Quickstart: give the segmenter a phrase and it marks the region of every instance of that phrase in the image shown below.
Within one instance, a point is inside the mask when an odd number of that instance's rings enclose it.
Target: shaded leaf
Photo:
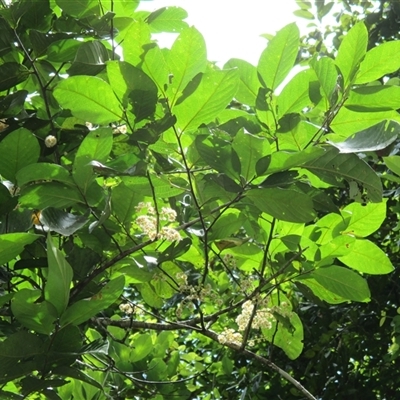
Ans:
[[[82,215],[76,215],[51,207],[49,207],[41,211],[39,219],[42,225],[48,228],[52,231],[56,232],[64,236],[69,236],[76,232],[76,231],[80,229],[89,221],[90,209],[89,209]]]
[[[38,235],[29,233],[7,233],[0,235],[0,265],[4,264],[8,262],[20,254],[23,250],[25,246],[32,243],[42,235]]]

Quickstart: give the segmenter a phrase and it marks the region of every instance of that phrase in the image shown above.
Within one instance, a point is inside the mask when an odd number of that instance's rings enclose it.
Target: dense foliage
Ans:
[[[400,318],[397,314],[397,273],[393,266],[398,245],[396,189],[400,179],[400,157],[397,152],[400,95],[398,78],[400,43],[383,34],[384,17],[392,12],[389,2],[379,2],[381,14],[371,23],[375,2],[353,5],[364,22],[359,22],[349,0],[338,17],[338,27],[327,27],[325,39],[316,31],[301,39],[296,24],[287,25],[270,39],[256,67],[243,60],[232,59],[221,69],[207,60],[203,35],[185,22],[186,11],[174,6],[152,12],[136,11],[140,0],[17,0],[0,7],[0,308],[0,398],[97,399],[131,399],[310,398],[353,398],[356,393],[366,399],[394,397],[398,385],[390,373],[398,353]],[[321,21],[330,11],[333,3],[299,1],[299,16]],[[171,31],[179,34],[171,49],[160,49],[151,34]],[[296,63],[307,67],[293,75]]]

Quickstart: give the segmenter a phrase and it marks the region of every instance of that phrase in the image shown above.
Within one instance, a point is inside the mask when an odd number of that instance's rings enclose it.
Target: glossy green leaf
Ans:
[[[385,121],[359,132],[342,142],[337,143],[331,142],[329,143],[339,149],[341,153],[353,153],[369,151],[376,151],[384,149],[396,140],[400,132],[400,126],[398,122],[390,121]]]
[[[400,86],[387,85],[383,86],[378,85],[376,86],[364,86],[358,87],[350,91],[349,97],[346,101],[345,106],[351,110],[356,111],[380,111],[397,110],[400,105]]]
[[[177,7],[171,6],[173,7],[164,7],[157,10],[153,12],[148,16],[147,21],[151,29],[156,32],[169,32],[173,33],[182,31],[189,26],[183,19],[187,18],[188,14],[183,8]]]
[[[68,170],[60,165],[48,163],[37,163],[35,164],[31,164],[24,167],[19,170],[16,175],[16,179],[19,187],[26,185],[33,182],[44,181],[54,181],[61,182],[66,184],[73,185],[74,183],[72,179]]]
[[[300,10],[296,10],[292,13],[295,15],[299,17],[304,18],[310,20],[311,20],[315,19],[314,15],[310,12],[304,9]]]
[[[360,63],[365,56],[368,42],[368,32],[363,22],[359,22],[351,28],[343,40],[339,48],[335,61],[336,64],[339,68],[343,76],[344,85],[345,89],[354,78],[358,70]]]
[[[85,225],[86,225],[89,220],[90,211],[89,209],[82,215],[76,215],[51,207],[49,207],[41,211],[39,219],[42,225],[48,228],[52,231],[56,232],[64,236],[70,236]]]
[[[96,294],[89,299],[80,300],[68,307],[60,319],[60,325],[65,326],[70,324],[75,325],[79,325],[84,322],[85,322],[114,303],[120,296],[123,290],[125,281],[123,276],[119,276],[109,282]]]
[[[39,159],[40,149],[39,144],[35,136],[31,132],[24,128],[19,128],[6,136],[0,143],[0,175],[4,178],[15,182],[16,173],[25,166],[35,163]]]
[[[67,71],[70,76],[79,75],[96,75],[102,71],[104,67],[106,62],[109,58],[108,52],[105,46],[99,41],[89,41],[81,44],[76,53],[75,57],[71,66]]]
[[[71,110],[71,113],[78,118],[95,124],[106,125],[112,122],[118,121],[122,119],[122,110],[121,105],[115,96],[112,89],[108,83],[96,77],[88,76],[73,76],[61,81],[56,87],[53,94],[56,99],[63,108]]]
[[[339,260],[347,266],[361,272],[373,275],[378,274],[387,274],[393,271],[394,268],[388,256],[376,245],[369,240],[359,239],[353,245],[351,253],[343,257],[339,257]]]
[[[241,174],[248,182],[257,175],[257,167],[259,160],[266,156],[270,155],[271,151],[269,142],[267,139],[255,136],[248,133],[245,133],[241,130],[239,130],[232,143],[232,147],[235,151],[240,161],[241,169]]]
[[[11,303],[11,309],[15,318],[25,327],[29,329],[48,336],[55,328],[55,321],[58,317],[56,308],[48,301],[37,302],[42,296],[42,292],[38,290],[20,289],[14,296]]]
[[[212,122],[231,100],[236,92],[237,74],[237,70],[222,70],[205,73],[202,77],[201,81],[195,92],[174,107],[173,112],[177,118],[177,124],[181,132],[186,131],[195,130],[200,125]]]
[[[279,31],[269,43],[267,47],[261,55],[258,65],[258,72],[260,80],[264,87],[273,90],[275,90],[288,74],[294,65],[297,56],[300,36],[298,27],[295,23],[291,23]]]
[[[246,198],[249,198],[259,209],[275,218],[285,221],[294,222],[308,222],[312,220],[317,216],[313,208],[313,203],[310,197],[300,192],[294,190],[277,188],[275,189],[263,189],[251,190],[246,193]]]
[[[50,235],[48,235],[47,240],[48,273],[44,293],[45,299],[55,307],[60,317],[67,307],[69,301],[70,287],[73,275],[73,271],[62,252],[56,247]]]
[[[334,183],[334,180],[346,179],[348,182],[353,181],[357,182],[361,187],[366,189],[368,197],[372,202],[380,202],[382,198],[382,185],[380,179],[373,169],[369,165],[354,154],[341,154],[334,148],[330,148],[321,156],[312,161],[303,164],[304,168],[309,170],[322,179]]]
[[[172,46],[168,56],[168,64],[171,75],[171,83],[168,88],[170,95],[170,101],[172,106],[175,104],[176,100],[187,85],[197,74],[204,72],[207,64],[205,39],[196,28],[191,27],[182,31]]]
[[[89,133],[80,145],[75,157],[75,160],[73,164],[72,173],[74,179],[77,185],[86,193],[90,185],[93,181],[95,177],[93,166],[89,163],[94,160],[101,162],[105,162],[109,156],[112,146],[113,141],[112,134],[112,130],[109,128],[100,128]]]
[[[302,111],[306,107],[311,105],[311,101],[309,97],[309,88],[311,75],[309,69],[298,73],[293,77],[283,89],[279,95],[277,99],[278,115],[281,117],[287,114],[292,113],[296,113]]]
[[[321,86],[321,90],[324,96],[329,104],[333,104],[332,97],[337,87],[338,75],[334,60],[328,57],[322,57],[319,59],[313,58],[310,63],[317,76],[319,82]]]
[[[20,83],[25,81],[30,75],[30,71],[24,66],[20,64],[13,62],[7,62],[0,65],[0,92],[12,88]]]
[[[350,301],[366,302],[370,301],[370,292],[368,286],[367,281],[355,272],[343,267],[333,265],[319,268],[308,274],[306,274],[296,279],[311,289],[315,295],[319,297],[320,299],[332,304],[337,304],[352,300]]]
[[[42,235],[38,235],[29,233],[7,233],[0,235],[0,265],[4,264],[8,262],[20,254],[23,250],[25,246],[32,243]]]
[[[257,74],[257,68],[251,64],[246,61],[240,59],[232,58],[224,65],[224,69],[237,68],[239,76],[239,81],[238,88],[235,94],[235,98],[240,102],[251,106],[255,105],[259,87],[260,85]]]
[[[379,203],[371,203],[364,205],[357,203],[352,203],[346,206],[341,212],[344,219],[346,219],[347,225],[345,232],[346,234],[353,235],[357,237],[366,237],[377,231],[381,226],[386,217],[386,200]]]
[[[71,206],[77,203],[83,203],[81,195],[78,190],[64,184],[54,182],[46,183],[28,186],[21,190],[20,204],[25,207],[42,210],[48,207],[62,208]]]
[[[400,67],[400,62],[398,58],[393,56],[394,54],[398,54],[400,50],[400,43],[397,41],[389,41],[378,46],[373,48],[367,52],[364,59],[360,65],[359,71],[356,77],[355,84],[361,84],[371,82],[380,78],[385,75],[397,71]]]

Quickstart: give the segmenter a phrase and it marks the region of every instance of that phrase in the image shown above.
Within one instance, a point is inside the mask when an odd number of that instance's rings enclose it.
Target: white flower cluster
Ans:
[[[113,134],[126,134],[127,132],[127,127],[124,123],[123,125],[114,125],[113,128]]]
[[[147,211],[147,215],[141,215],[136,218],[136,223],[143,232],[152,240],[159,239],[163,239],[169,241],[180,241],[182,238],[179,232],[175,229],[171,227],[166,226],[160,227],[162,228],[157,232],[157,225],[156,210],[154,206],[149,202],[140,202],[135,208],[137,212]],[[177,214],[173,209],[163,206],[159,214],[159,220],[162,221],[175,222]]]
[[[238,332],[235,332],[233,329],[229,328],[224,328],[224,331],[218,335],[218,341],[222,344],[230,343],[234,344],[238,346],[241,346],[243,339],[242,334]]]
[[[272,329],[272,322],[274,318],[272,314],[268,308],[262,308],[257,310],[254,317],[252,321],[252,328],[257,329],[261,328],[268,329]],[[248,325],[253,312],[255,306],[252,301],[249,300],[242,304],[242,311],[240,315],[236,318],[236,322],[238,326],[239,331],[245,331]]]
[[[127,303],[123,303],[119,305],[119,309],[126,314],[129,315],[133,314],[134,310],[134,308],[131,304]]]
[[[235,269],[237,266],[235,257],[232,254],[228,253],[226,254],[225,254],[223,258],[223,262],[228,268]]]

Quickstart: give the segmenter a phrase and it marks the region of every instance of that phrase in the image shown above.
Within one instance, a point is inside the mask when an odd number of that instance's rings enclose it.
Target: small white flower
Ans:
[[[45,146],[49,148],[50,148],[54,147],[57,143],[57,139],[56,137],[52,135],[48,135],[45,139]]]

